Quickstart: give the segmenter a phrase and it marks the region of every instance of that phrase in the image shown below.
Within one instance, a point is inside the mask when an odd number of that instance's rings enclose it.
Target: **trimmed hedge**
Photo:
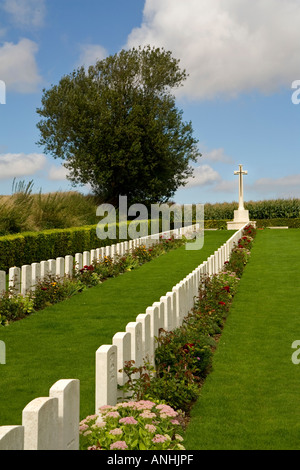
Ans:
[[[300,228],[300,218],[272,218],[274,219],[270,219],[256,220],[256,224],[257,228],[278,227],[286,226],[289,228]]]
[[[258,228],[277,227],[281,227],[285,226],[289,228],[300,228],[300,218],[274,218],[270,219],[250,219],[256,222],[256,227]],[[204,220],[204,229],[216,229],[227,230],[227,220]]]
[[[99,239],[96,232],[97,225],[70,228],[68,229],[57,229],[47,230],[40,232],[26,232],[16,235],[9,235],[0,237],[0,270],[8,271],[9,268],[15,266],[19,267],[33,263],[64,256],[69,255],[73,256],[77,253],[83,253],[83,252],[120,242],[119,235],[118,224],[116,224],[116,228],[117,240],[111,240],[107,239],[103,240]],[[150,221],[147,222],[149,227]]]

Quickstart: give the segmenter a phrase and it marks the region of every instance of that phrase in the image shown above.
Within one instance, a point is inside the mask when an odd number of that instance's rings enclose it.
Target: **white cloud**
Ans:
[[[63,166],[58,167],[54,166],[52,166],[49,171],[49,175],[48,175],[50,180],[58,181],[65,180],[68,174],[68,170]]]
[[[35,27],[39,27],[43,26],[45,17],[46,7],[45,0],[4,0],[2,6],[3,10],[10,14],[13,21],[17,26],[22,27],[30,28]]]
[[[204,164],[194,168],[193,177],[188,178],[188,182],[185,187],[186,188],[190,188],[190,187],[210,185],[220,181],[221,178],[218,172],[217,172],[212,168],[208,165]]]
[[[296,174],[294,175],[289,175],[278,178],[261,178],[251,185],[249,189],[255,191],[262,193],[268,193],[272,192],[275,194],[290,194],[288,193],[298,194],[297,198],[300,197],[300,174]]]
[[[234,160],[230,157],[226,155],[224,149],[222,148],[217,148],[219,149],[214,149],[210,151],[206,152],[207,151],[201,151],[202,155],[201,159],[204,159],[213,162],[229,164],[233,164]]]
[[[214,191],[218,192],[222,192],[236,194],[238,199],[238,180],[234,181],[230,181],[222,180],[224,181],[220,181],[214,188]]]
[[[94,65],[98,60],[102,60],[107,57],[108,54],[106,49],[100,45],[94,44],[86,44],[84,45],[80,45],[80,55],[77,66],[83,66],[87,67],[91,65]]]
[[[39,74],[35,58],[35,55],[38,49],[37,43],[23,37],[16,45],[10,42],[5,42],[0,48],[0,77],[5,82],[7,89],[23,93],[29,93],[37,91],[37,87],[41,82],[41,78]]]
[[[4,154],[0,154],[0,179],[2,179],[32,175],[43,168],[46,163],[46,158],[44,154],[40,154],[34,153],[29,154],[19,153],[15,154],[9,153]]]
[[[145,0],[143,24],[132,31],[128,38],[127,47],[149,44],[172,51],[173,56],[181,60],[181,65],[191,75],[179,93],[193,99],[211,99],[219,96],[234,97],[240,93],[255,90],[270,93],[282,86],[290,87],[291,82],[299,76],[300,62],[299,46],[300,40],[300,2],[296,0],[187,0],[183,1],[165,0]]]

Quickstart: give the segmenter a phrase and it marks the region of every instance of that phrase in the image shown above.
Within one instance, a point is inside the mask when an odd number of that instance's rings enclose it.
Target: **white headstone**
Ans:
[[[40,397],[33,400],[23,409],[22,416],[22,424],[25,428],[24,441],[24,450],[57,450],[58,446],[59,427],[58,416],[58,399],[49,397]]]
[[[31,265],[23,265],[21,269],[21,293],[24,297],[31,288],[32,284],[32,272]]]
[[[6,293],[6,272],[4,271],[0,271],[0,295],[2,295],[5,291]]]
[[[69,255],[68,255],[66,256],[65,257],[65,275],[71,277],[73,276],[73,256]]]
[[[40,281],[41,277],[41,267],[40,263],[33,263],[31,264],[32,278],[32,290],[34,291],[36,287],[36,284]]]
[[[117,345],[101,345],[96,352],[96,363],[95,380],[96,384],[95,397],[95,411],[97,414],[100,407],[106,405],[115,405],[117,402]]]
[[[49,274],[49,265],[48,261],[41,261],[40,265],[41,269],[41,279],[44,280]]]
[[[145,314],[140,314],[136,317],[136,321],[141,323],[142,327],[142,359],[146,361],[150,360],[151,344],[151,321],[150,314],[148,313],[143,313]]]
[[[63,279],[64,278],[65,270],[65,261],[64,257],[58,257],[56,260],[56,266],[55,271],[56,275],[59,279]]]
[[[49,275],[51,276],[55,276],[56,272],[56,260],[54,259],[49,259],[48,261],[49,271]]]
[[[126,325],[126,332],[130,333],[131,337],[131,360],[135,360],[135,367],[140,367],[142,364],[143,345],[142,340],[142,324],[139,322],[131,322]]]
[[[18,267],[11,267],[9,270],[9,287],[13,289],[15,293],[20,293],[21,287],[21,269]]]
[[[80,415],[79,417],[80,409],[80,384],[78,379],[63,379],[58,381],[50,388],[49,395],[50,397],[58,399],[58,445],[57,450],[79,450],[79,427]]]
[[[0,450],[24,450],[24,427],[18,425],[16,426],[0,426]]]
[[[157,342],[156,338],[158,337],[159,329],[159,312],[158,307],[152,307],[154,306],[146,308],[146,313],[150,314],[150,329],[151,333],[150,342],[150,363],[154,364],[155,350],[157,346]]]
[[[83,254],[83,266],[89,266],[90,264],[90,252],[88,251],[84,251]]]
[[[120,386],[124,385],[127,379],[127,377],[124,371],[124,367],[125,363],[131,360],[131,334],[128,332],[119,332],[114,335],[112,340],[113,344],[117,347],[117,381]]]

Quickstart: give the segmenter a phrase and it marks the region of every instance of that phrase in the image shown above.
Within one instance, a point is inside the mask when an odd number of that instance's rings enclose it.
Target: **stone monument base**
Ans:
[[[244,226],[245,224],[250,223],[249,216],[249,211],[244,209],[239,209],[234,211],[234,220],[232,221],[228,221],[227,224],[227,230],[238,230]],[[256,224],[255,222],[251,222],[251,223],[255,228]]]

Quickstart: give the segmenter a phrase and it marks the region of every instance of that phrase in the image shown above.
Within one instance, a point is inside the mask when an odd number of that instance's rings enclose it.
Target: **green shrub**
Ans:
[[[8,322],[15,321],[24,318],[28,315],[34,311],[34,305],[33,301],[30,296],[23,297],[21,294],[13,295],[13,292],[9,290],[2,295],[0,299],[0,326],[4,326],[8,324]]]

